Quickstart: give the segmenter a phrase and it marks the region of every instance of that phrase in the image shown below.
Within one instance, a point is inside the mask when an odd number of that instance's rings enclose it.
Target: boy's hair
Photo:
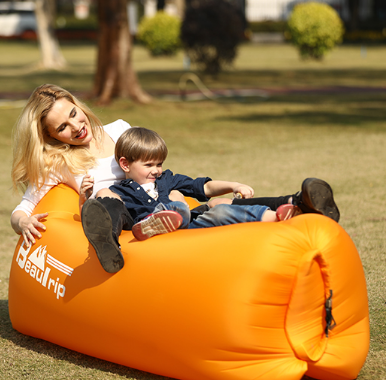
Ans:
[[[132,127],[125,131],[119,138],[115,147],[115,158],[118,163],[121,157],[125,157],[130,163],[140,160],[145,162],[152,160],[158,160],[163,162],[167,158],[168,150],[165,142],[155,131],[140,127]]]

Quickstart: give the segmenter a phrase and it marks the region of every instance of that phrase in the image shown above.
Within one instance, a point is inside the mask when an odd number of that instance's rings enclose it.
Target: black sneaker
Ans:
[[[94,199],[89,199],[83,204],[81,219],[84,232],[88,240],[94,248],[98,258],[104,270],[109,273],[115,273],[124,267],[124,260],[121,252],[114,238],[113,234],[111,217],[105,207],[98,201]]]
[[[338,222],[340,217],[340,213],[335,203],[332,190],[329,184],[321,179],[313,178],[308,178],[302,182],[302,190],[293,196],[293,204],[299,207],[303,213],[316,213],[324,215]]]

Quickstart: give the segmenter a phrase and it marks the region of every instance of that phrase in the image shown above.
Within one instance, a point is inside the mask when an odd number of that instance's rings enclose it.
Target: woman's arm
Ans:
[[[251,198],[254,194],[254,190],[249,186],[237,182],[221,181],[212,180],[214,181],[209,181],[205,183],[204,187],[205,195],[210,198],[211,197],[218,196],[230,193],[232,193],[236,196],[237,193],[241,194],[243,198]]]
[[[35,243],[35,237],[41,238],[38,228],[45,230],[46,228],[40,221],[49,214],[47,213],[38,214],[31,216],[35,207],[49,190],[54,186],[61,182],[61,179],[57,176],[51,175],[46,183],[38,190],[33,186],[29,185],[19,205],[13,210],[11,217],[11,226],[17,234],[22,235],[27,246],[29,247],[31,243]]]
[[[42,237],[38,229],[46,230],[46,227],[39,221],[47,217],[48,213],[38,214],[32,216],[28,216],[25,212],[18,210],[12,214],[11,219],[11,225],[14,230],[17,234],[22,235],[28,248],[31,242],[33,245],[36,241],[35,236],[39,238]]]

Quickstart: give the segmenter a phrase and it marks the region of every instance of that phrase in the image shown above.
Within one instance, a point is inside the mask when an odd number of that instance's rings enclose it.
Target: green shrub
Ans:
[[[344,27],[342,21],[337,13],[333,8],[326,4],[313,2],[307,2],[295,6],[288,23],[289,32],[292,41],[299,49],[300,53],[303,58],[311,58],[320,60],[324,57],[325,53],[333,49],[335,45],[341,42],[344,31]]]
[[[254,33],[283,33],[286,31],[287,27],[287,22],[285,21],[263,20],[265,21],[253,21],[249,22],[248,26],[250,30]]]
[[[138,30],[137,37],[150,51],[153,56],[163,55],[171,55],[176,53],[180,47],[180,32],[181,22],[179,18],[167,14],[162,11],[158,11],[155,16],[148,18],[147,17],[143,18],[139,25]]]

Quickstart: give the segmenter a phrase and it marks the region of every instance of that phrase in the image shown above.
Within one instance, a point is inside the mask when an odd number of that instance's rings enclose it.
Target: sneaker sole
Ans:
[[[303,181],[302,188],[302,197],[304,205],[308,207],[312,210],[324,215],[338,222],[340,218],[340,213],[338,208],[334,200],[333,196],[333,192],[329,184],[322,180],[315,178],[309,178]]]
[[[182,223],[182,216],[176,212],[172,211],[165,210],[154,214],[150,216],[146,219],[134,225],[132,229],[132,233],[137,240],[142,241],[157,235],[168,233],[174,231],[180,227]]]
[[[122,269],[124,265],[124,260],[121,252],[112,235],[112,223],[111,218],[104,206],[96,200],[92,199],[86,201],[82,209],[82,224],[84,232],[89,242],[94,248],[101,265],[106,272],[111,273],[115,273]]]

